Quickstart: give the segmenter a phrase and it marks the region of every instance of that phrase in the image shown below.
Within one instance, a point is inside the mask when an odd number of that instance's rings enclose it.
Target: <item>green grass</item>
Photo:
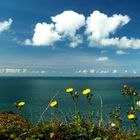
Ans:
[[[105,125],[103,124],[99,126],[99,122],[95,122],[83,117],[79,114],[75,114],[75,117],[71,120],[67,121],[67,123],[63,123],[59,121],[54,120],[54,118],[51,118],[50,122],[46,123],[45,122],[38,125],[35,125],[29,122],[24,118],[9,111],[5,111],[0,113],[0,139],[3,140],[9,140],[7,139],[16,140],[50,140],[48,139],[57,140],[118,140],[122,139],[127,140],[125,139],[131,140],[140,139],[140,135],[138,132],[134,131],[130,131],[126,130],[122,131],[119,127],[112,127],[109,125]]]

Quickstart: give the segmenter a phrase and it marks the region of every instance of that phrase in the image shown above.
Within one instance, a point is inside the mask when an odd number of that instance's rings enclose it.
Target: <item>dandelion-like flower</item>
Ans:
[[[137,101],[136,104],[139,108],[140,106],[140,101]]]
[[[131,120],[136,119],[136,115],[134,114],[128,114],[127,116],[129,120]]]
[[[51,139],[52,138],[56,135],[54,134],[56,133],[52,132],[49,134]]]
[[[116,124],[112,122],[110,125],[112,126],[110,127],[116,127]]]
[[[72,88],[68,88],[67,87],[66,92],[71,93],[72,93],[74,89]]]
[[[77,91],[74,93],[75,97],[78,97],[79,95]]]
[[[58,104],[58,102],[56,101],[52,101],[50,104],[51,107],[56,107]]]
[[[128,85],[124,85],[123,88],[126,89],[128,88]]]
[[[85,96],[86,95],[90,94],[91,90],[90,89],[86,89],[82,92]]]
[[[137,92],[133,92],[133,95],[136,96],[139,94]]]
[[[23,107],[25,104],[25,102],[23,101],[20,102],[16,105],[19,107]]]

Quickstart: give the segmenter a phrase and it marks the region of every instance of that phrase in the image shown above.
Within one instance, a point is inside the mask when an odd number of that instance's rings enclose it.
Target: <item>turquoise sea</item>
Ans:
[[[73,103],[69,94],[65,93],[65,89],[69,87],[73,87],[76,91],[78,91],[80,95],[78,104],[78,108],[83,114],[87,112],[89,108],[86,99],[82,93],[80,92],[86,88],[90,88],[93,92],[93,106],[95,114],[96,115],[101,112],[100,111],[100,97],[102,97],[103,103],[103,112],[105,116],[108,116],[109,112],[114,109],[116,105],[120,105],[123,107],[122,111],[124,115],[127,109],[128,109],[128,105],[121,92],[122,88],[124,84],[128,84],[129,86],[134,87],[138,91],[140,91],[140,78],[83,78],[77,77],[79,78],[71,77],[72,78],[67,77],[63,78],[64,77],[48,77],[50,78],[44,77],[1,77],[0,80],[0,110],[11,110],[16,111],[15,107],[13,106],[13,102],[23,101],[27,102],[24,108],[22,113],[30,120],[34,122],[38,121],[40,115],[46,107],[53,96],[58,92],[58,94],[55,99],[57,100],[59,104],[59,108],[66,114],[70,114],[73,110]],[[45,119],[49,118],[50,112],[53,108],[49,108],[47,112],[45,114]]]

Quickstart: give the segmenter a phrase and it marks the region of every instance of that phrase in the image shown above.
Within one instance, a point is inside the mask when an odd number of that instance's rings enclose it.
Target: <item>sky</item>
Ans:
[[[140,7],[139,9],[140,1],[138,0],[134,1],[130,0],[77,0],[23,0],[1,0],[0,9],[0,76],[91,76],[99,76],[103,77],[110,76],[140,76],[140,27],[139,29],[140,21]]]

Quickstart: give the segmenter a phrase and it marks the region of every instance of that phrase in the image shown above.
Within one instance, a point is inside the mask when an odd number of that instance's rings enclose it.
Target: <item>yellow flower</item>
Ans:
[[[128,114],[128,116],[127,116],[129,120],[136,119],[136,115],[134,114]]]
[[[56,107],[58,104],[58,102],[56,101],[52,101],[50,104],[51,107]]]
[[[89,89],[85,89],[82,93],[85,95],[90,94],[91,90]]]
[[[67,87],[66,92],[71,93],[72,93],[74,89],[72,88],[68,88]]]
[[[16,105],[19,107],[23,107],[25,104],[25,102],[23,101],[21,102],[20,102]]]

